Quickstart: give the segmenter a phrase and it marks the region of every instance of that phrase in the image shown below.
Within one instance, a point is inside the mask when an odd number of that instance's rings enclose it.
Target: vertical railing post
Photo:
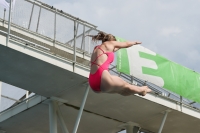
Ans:
[[[88,37],[88,52],[90,55],[90,44],[91,46],[90,38]],[[90,34],[90,32],[88,32],[88,36]]]
[[[77,117],[77,118],[74,128],[73,133],[76,133],[79,125],[80,121],[83,111],[83,109],[85,105],[86,101],[89,91],[90,86],[88,85],[86,89],[84,97],[80,108],[79,113]]]
[[[76,19],[74,22],[74,64],[76,61]]]
[[[121,76],[121,72],[119,72],[118,74],[119,78]]]
[[[5,20],[6,8],[4,8],[4,12],[3,21],[3,27],[5,25],[5,21],[7,20]]]
[[[40,7],[38,19],[36,30],[37,34],[38,33],[39,21],[40,21],[41,9],[41,5]]]
[[[180,96],[180,109],[182,112],[183,102],[183,98],[184,97]]]
[[[26,99],[29,98],[29,91],[26,91]]]
[[[29,91],[26,91],[26,99],[30,98],[29,97]],[[27,103],[29,100],[26,100]]]
[[[34,2],[33,4],[31,14],[29,21],[28,29],[30,29],[30,27],[32,19],[33,12],[35,4]]]
[[[12,0],[10,0],[10,2],[9,6],[10,4],[9,9],[9,14],[8,27],[8,31],[6,41],[6,46],[8,46],[9,38],[10,34],[10,30],[11,18],[12,4]]]
[[[83,25],[83,32],[81,45],[81,49],[85,51],[85,25]]]
[[[131,76],[131,82],[133,85],[137,85],[137,82],[135,81],[133,76]]]
[[[56,39],[56,19],[57,9],[55,9],[54,24],[54,41],[53,39],[54,42],[53,43],[55,47]]]

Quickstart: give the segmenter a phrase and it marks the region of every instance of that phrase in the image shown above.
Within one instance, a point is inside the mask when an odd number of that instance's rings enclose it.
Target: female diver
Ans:
[[[127,97],[129,95],[138,94],[143,96],[147,95],[145,94],[152,91],[147,86],[143,86],[141,87],[129,84],[119,77],[112,75],[108,72],[109,65],[113,62],[114,58],[114,52],[115,52],[121,48],[126,48],[130,47],[134,45],[140,44],[142,43],[137,41],[117,42],[114,36],[110,34],[107,34],[103,32],[100,32],[96,35],[90,35],[88,36],[92,37],[92,41],[97,41],[101,40],[102,44],[95,47],[92,54],[91,59],[91,66],[89,78],[89,84],[93,91],[97,92],[112,93],[117,93]]]

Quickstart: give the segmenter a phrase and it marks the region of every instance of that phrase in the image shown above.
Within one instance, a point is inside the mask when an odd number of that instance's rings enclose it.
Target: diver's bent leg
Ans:
[[[144,96],[147,93],[151,91],[147,86],[140,87],[133,85],[130,84],[126,82],[122,79],[119,77],[111,75],[110,74],[108,71],[104,71],[102,75],[101,82],[101,89],[103,92],[110,93],[118,93],[122,95],[126,96],[134,94],[139,94]]]

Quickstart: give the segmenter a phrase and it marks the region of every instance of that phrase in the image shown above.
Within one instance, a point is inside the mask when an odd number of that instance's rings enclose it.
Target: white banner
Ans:
[[[1,4],[4,8],[9,9],[10,5],[9,7],[10,3],[11,0],[0,0],[0,6]],[[16,0],[12,0],[12,9],[14,7],[15,1]]]
[[[164,85],[164,81],[160,76],[148,74],[144,73],[144,67],[155,70],[158,70],[158,65],[154,60],[142,57],[141,56],[142,53],[145,53],[149,55],[150,56],[155,56],[155,58],[157,54],[154,52],[140,45],[137,45],[121,50],[118,51],[118,71],[119,71],[123,72],[132,76],[134,76],[140,79],[142,79],[155,84],[161,87],[165,86]]]

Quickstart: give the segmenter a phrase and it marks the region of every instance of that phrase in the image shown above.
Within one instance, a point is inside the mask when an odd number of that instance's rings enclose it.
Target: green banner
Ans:
[[[126,74],[130,74],[129,62],[128,57],[127,59],[128,54],[126,49],[120,49],[117,53],[117,61],[119,65],[117,65],[117,70]],[[127,41],[123,39],[118,37],[115,37],[118,42],[124,42]]]
[[[141,79],[146,80],[166,89],[176,93],[188,99],[193,100],[200,103],[200,74],[185,67],[171,61],[145,48],[141,46],[134,46],[127,49],[122,49],[118,50],[117,55],[117,70],[120,72],[126,73]],[[121,61],[125,61],[126,60],[125,64]],[[117,40],[120,41],[120,39]]]

